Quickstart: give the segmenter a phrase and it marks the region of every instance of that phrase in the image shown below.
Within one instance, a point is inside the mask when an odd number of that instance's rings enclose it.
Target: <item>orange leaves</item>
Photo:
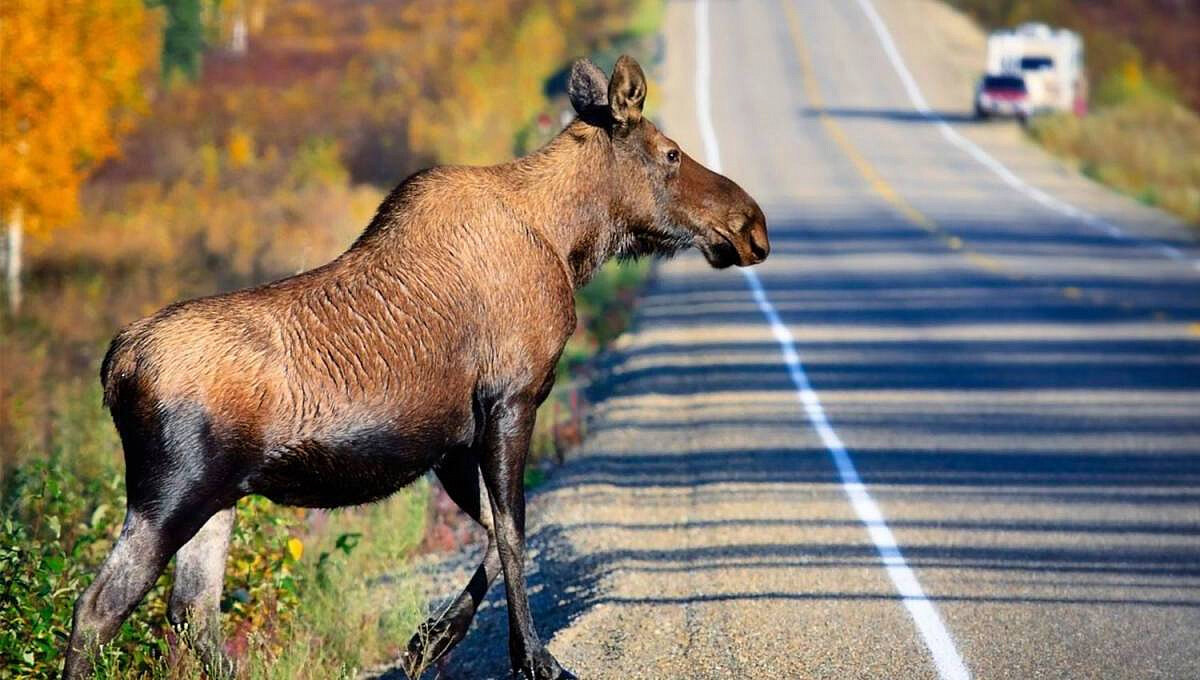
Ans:
[[[76,214],[78,186],[91,167],[117,152],[116,137],[129,125],[131,113],[141,105],[138,77],[155,48],[148,39],[142,0],[7,0],[0,4],[0,100],[5,104],[0,123],[0,209],[6,212],[21,204],[32,227],[51,225]]]

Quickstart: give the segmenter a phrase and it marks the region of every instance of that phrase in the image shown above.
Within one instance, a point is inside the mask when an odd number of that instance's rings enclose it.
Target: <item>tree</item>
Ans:
[[[151,51],[147,49],[146,15],[141,0],[3,0],[0,4],[0,217],[7,223],[7,269],[9,306],[14,313],[20,305],[21,242],[24,231],[47,230],[77,215],[79,187],[89,171],[117,151],[116,140],[141,100],[139,76]]]
[[[199,75],[202,55],[205,45],[205,27],[202,15],[202,0],[149,0],[145,3],[151,7],[164,7],[166,14],[162,40],[161,63],[162,77],[169,80],[174,72],[178,71],[189,79],[194,79]]]

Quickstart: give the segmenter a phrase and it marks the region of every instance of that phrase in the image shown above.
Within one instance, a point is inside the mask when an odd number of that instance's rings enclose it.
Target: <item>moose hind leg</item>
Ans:
[[[175,576],[168,607],[168,618],[196,653],[211,677],[232,677],[235,671],[232,661],[223,653],[220,626],[220,602],[225,566],[234,520],[235,509],[231,507],[215,513],[204,525],[176,554]]]
[[[170,532],[138,510],[130,508],[117,542],[92,583],[80,596],[74,608],[72,631],[66,655],[63,677],[68,679],[88,676],[91,669],[91,655],[115,635],[119,627],[154,584],[178,546]]]
[[[410,678],[416,678],[427,668],[460,642],[465,636],[474,618],[477,609],[500,571],[500,563],[495,541],[490,503],[486,490],[481,480],[477,456],[474,451],[464,451],[459,455],[450,454],[434,469],[446,492],[464,512],[486,529],[488,539],[483,559],[463,591],[444,611],[423,623],[410,641],[401,663]]]

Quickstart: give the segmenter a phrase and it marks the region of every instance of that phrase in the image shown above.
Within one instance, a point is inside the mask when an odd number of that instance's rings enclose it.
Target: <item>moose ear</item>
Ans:
[[[595,107],[605,107],[608,103],[608,79],[600,68],[586,58],[582,58],[575,61],[572,66],[567,85],[567,92],[573,107],[577,113],[582,114]]]
[[[639,64],[633,58],[623,54],[616,63],[608,89],[608,101],[614,121],[619,125],[628,127],[636,124],[641,120],[643,107],[647,91],[645,76]]]

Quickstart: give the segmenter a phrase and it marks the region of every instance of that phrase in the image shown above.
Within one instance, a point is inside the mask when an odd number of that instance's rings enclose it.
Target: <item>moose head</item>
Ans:
[[[620,56],[610,79],[590,60],[580,59],[573,64],[567,86],[569,98],[581,121],[604,131],[611,143],[617,191],[614,202],[614,222],[623,230],[617,240],[616,255],[625,257],[653,254],[670,254],[693,245],[698,248],[713,267],[748,266],[764,261],[770,250],[764,213],[753,199],[733,181],[704,167],[692,158],[642,114],[648,86],[642,69],[632,57]]]

